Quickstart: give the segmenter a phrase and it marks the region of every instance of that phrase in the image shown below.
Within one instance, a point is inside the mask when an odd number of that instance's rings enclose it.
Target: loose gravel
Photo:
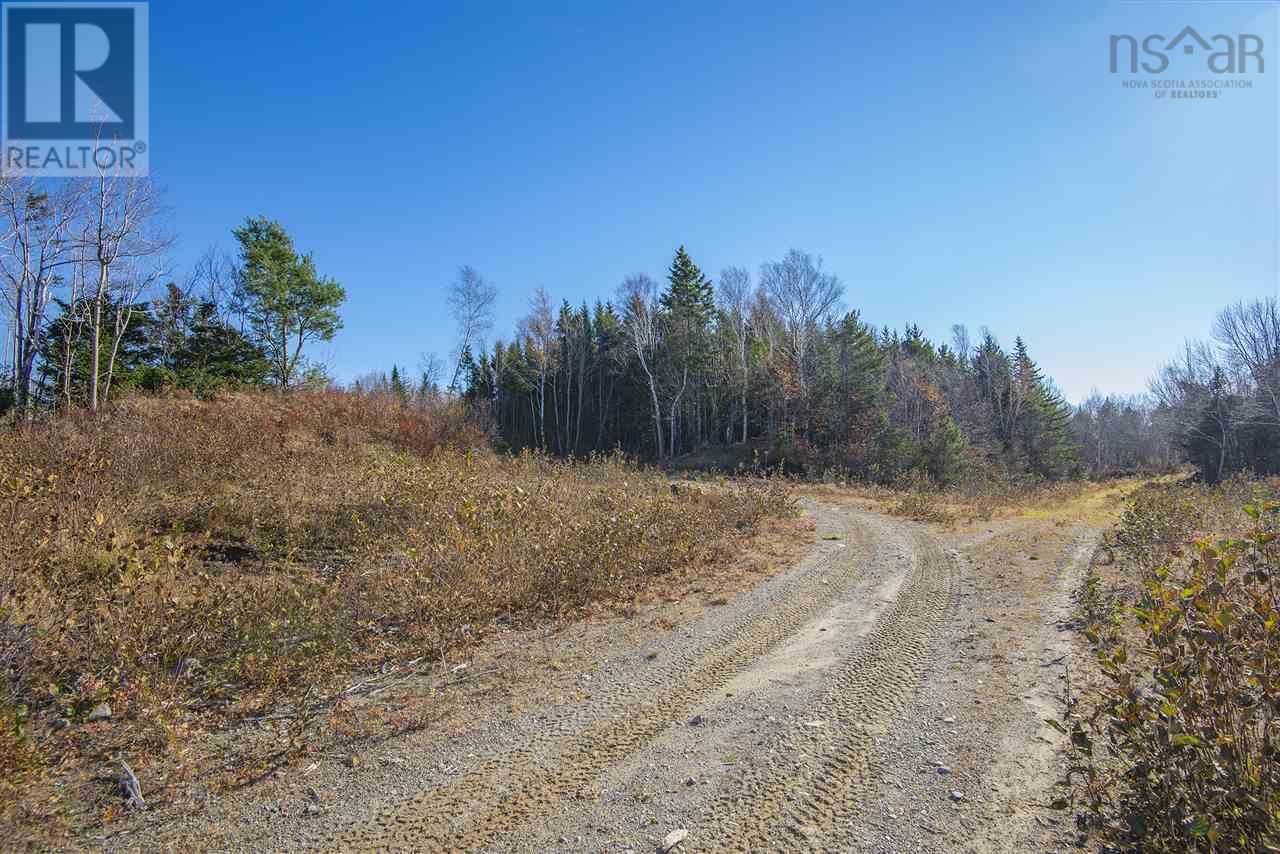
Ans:
[[[354,760],[325,759],[295,774],[279,774],[253,791],[209,802],[199,814],[172,819],[105,841],[108,848],[126,850],[195,846],[201,850],[654,851],[676,837],[675,850],[994,851],[1064,847],[1065,830],[1050,809],[1059,743],[1042,718],[1055,715],[1064,667],[1078,651],[1067,627],[1071,593],[1087,562],[1096,531],[1085,524],[1035,517],[952,532],[885,517],[826,494],[802,505],[816,525],[816,545],[799,564],[716,607],[685,617],[677,604],[669,614],[576,628],[540,645],[506,641],[540,676],[476,691],[437,726],[370,748]]]

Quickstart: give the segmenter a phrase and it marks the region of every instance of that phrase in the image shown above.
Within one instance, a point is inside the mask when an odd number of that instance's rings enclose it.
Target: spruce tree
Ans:
[[[662,308],[674,315],[691,319],[696,325],[705,327],[713,316],[715,308],[714,287],[686,251],[682,244],[677,250],[668,274],[669,288],[661,299]]]
[[[403,404],[408,402],[408,388],[402,378],[397,365],[393,364],[392,371],[390,377],[390,387],[393,394],[399,402]]]
[[[172,367],[176,371],[179,386],[189,389],[202,396],[223,388],[229,388],[265,385],[270,371],[270,366],[264,353],[236,328],[224,322],[219,316],[217,307],[212,301],[203,301],[193,309],[187,333],[173,357]]]
[[[715,312],[714,287],[681,245],[669,269],[667,289],[660,298],[665,349],[659,362],[660,384],[667,399],[667,417],[670,439],[667,454],[675,457],[683,443],[683,435],[691,432],[695,443],[702,438],[701,406],[706,372],[713,358],[710,324]]]
[[[1015,430],[1028,464],[1033,472],[1049,479],[1057,479],[1071,474],[1078,465],[1075,443],[1070,426],[1072,410],[1030,357],[1023,338],[1017,337],[1015,344],[1013,374],[1021,405]]]

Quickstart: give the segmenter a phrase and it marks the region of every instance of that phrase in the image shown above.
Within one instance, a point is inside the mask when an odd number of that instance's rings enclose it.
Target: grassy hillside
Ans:
[[[611,457],[573,465],[528,454],[517,458],[494,456],[456,410],[403,407],[392,399],[320,393],[230,396],[208,402],[140,397],[124,401],[104,416],[57,421],[0,437],[0,667],[0,821],[64,829],[76,803],[93,798],[107,818],[123,804],[111,783],[84,778],[115,774],[123,759],[159,794],[170,776],[202,765],[202,736],[282,709],[298,721],[275,761],[303,748],[308,721],[341,676],[393,660],[447,658],[485,635],[498,620],[507,625],[567,615],[593,602],[626,602],[662,574],[722,558],[726,541],[749,534],[765,516],[790,512],[786,493],[769,482],[714,488],[672,488],[664,476]]]

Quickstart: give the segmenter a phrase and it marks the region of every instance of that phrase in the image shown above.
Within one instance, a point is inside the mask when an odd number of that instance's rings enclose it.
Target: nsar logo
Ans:
[[[1206,69],[1215,74],[1242,74],[1254,70],[1260,73],[1265,72],[1262,37],[1252,34],[1239,34],[1234,37],[1221,34],[1215,35],[1206,40],[1192,26],[1187,26],[1171,39],[1159,34],[1148,35],[1140,41],[1132,35],[1120,34],[1110,36],[1110,73],[1118,73],[1122,58],[1127,60],[1127,73],[1136,74],[1140,68],[1150,74],[1163,74],[1170,66],[1170,55],[1180,48],[1183,55],[1205,54]],[[1251,70],[1249,59],[1256,60]]]

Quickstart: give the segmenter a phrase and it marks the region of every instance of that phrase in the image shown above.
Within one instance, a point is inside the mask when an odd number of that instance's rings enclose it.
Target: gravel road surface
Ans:
[[[161,820],[105,842],[114,850],[191,847],[203,850],[655,851],[676,831],[687,830],[679,851],[998,851],[1067,848],[1067,830],[1047,807],[1057,770],[1059,739],[1042,719],[1059,713],[1064,670],[1081,649],[1068,623],[1071,595],[1091,556],[1099,524],[1065,507],[1049,513],[946,530],[881,515],[838,491],[812,491],[801,506],[815,524],[815,543],[804,560],[716,607],[682,608],[582,626],[537,643],[516,634],[506,640],[508,656],[522,657],[523,682],[475,692],[439,725],[367,748],[357,759],[333,757],[208,804],[199,814]]]

